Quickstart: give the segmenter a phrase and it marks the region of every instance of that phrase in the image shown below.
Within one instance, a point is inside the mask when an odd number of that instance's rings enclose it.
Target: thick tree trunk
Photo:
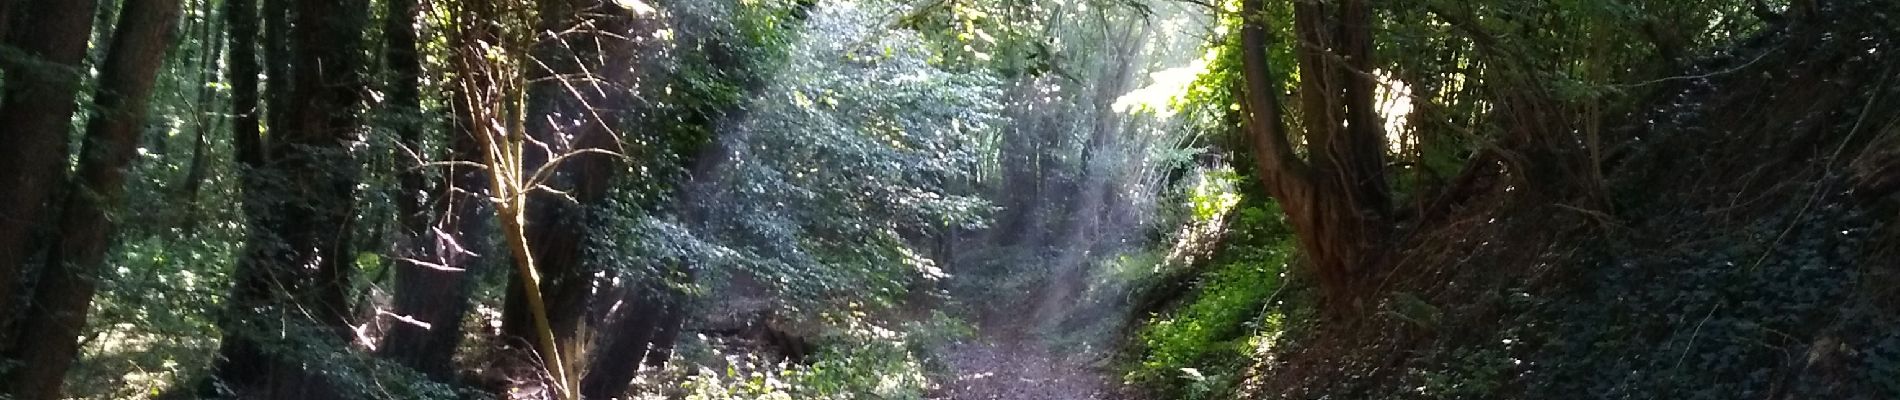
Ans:
[[[245,194],[253,232],[239,263],[223,326],[226,338],[214,376],[240,393],[275,398],[320,398],[334,395],[317,368],[288,355],[265,350],[265,340],[299,343],[339,341],[348,339],[349,309],[345,295],[354,258],[348,247],[353,215],[356,166],[350,158],[350,146],[359,135],[358,110],[364,90],[359,48],[368,5],[366,0],[340,2],[307,0],[295,3],[294,22],[287,31],[290,47],[285,53],[299,55],[288,80],[273,76],[270,96],[288,109],[272,110],[271,137],[258,155],[239,149],[240,158],[261,157]],[[299,332],[281,339],[265,332]],[[264,20],[281,19],[282,15],[265,15]]]
[[[643,365],[643,369],[658,371],[663,370],[671,359],[676,346],[687,315],[687,303],[690,299],[682,294],[675,294],[656,318],[659,322],[659,329],[651,338]]]
[[[1346,0],[1331,7],[1318,3],[1300,2],[1294,5],[1297,56],[1300,62],[1302,123],[1307,156],[1302,160],[1291,144],[1278,97],[1280,84],[1275,80],[1267,54],[1271,41],[1268,35],[1265,0],[1245,0],[1242,7],[1248,18],[1242,28],[1243,96],[1244,126],[1251,141],[1259,175],[1271,196],[1279,202],[1318,281],[1326,312],[1332,317],[1350,317],[1360,312],[1368,288],[1362,287],[1382,261],[1381,250],[1374,246],[1388,236],[1387,217],[1390,199],[1384,176],[1385,138],[1373,100],[1374,92],[1369,59],[1371,46],[1369,9],[1364,0]]]
[[[261,1],[262,13],[258,18],[261,23],[262,68],[266,79],[264,83],[271,93],[289,93],[294,71],[292,65],[300,65],[297,52],[292,51],[288,36],[290,20],[294,15],[288,4],[297,0],[252,0]],[[269,95],[261,99],[264,114],[258,117],[273,125],[280,121],[289,119],[289,113],[293,111],[288,96]]]
[[[453,376],[452,359],[462,340],[462,320],[470,308],[469,295],[472,288],[468,275],[479,262],[472,248],[473,233],[486,231],[490,214],[481,204],[484,199],[472,194],[448,193],[443,203],[443,213],[432,233],[425,235],[427,253],[413,255],[395,265],[395,297],[391,312],[398,321],[391,324],[379,347],[379,355],[416,370],[437,381],[448,382]],[[485,187],[477,170],[464,168],[454,172],[456,192],[477,193]]]
[[[448,167],[445,175],[449,183],[437,202],[437,220],[433,229],[413,233],[424,242],[412,245],[420,253],[396,264],[396,289],[392,312],[399,318],[409,319],[392,324],[379,349],[380,355],[421,372],[435,380],[447,382],[452,376],[452,359],[461,340],[461,322],[470,307],[468,296],[472,286],[467,274],[477,264],[474,238],[487,231],[490,210],[482,206],[488,200],[481,196],[487,189],[485,172],[477,168],[457,165]],[[478,135],[486,134],[473,126],[479,120],[471,111],[465,85],[451,85],[450,106],[453,117],[450,126],[450,160],[479,163],[482,158]],[[492,43],[494,37],[485,24],[477,23],[463,28],[457,46],[475,46],[477,42]],[[464,18],[481,18],[486,13],[465,13]]]
[[[268,211],[260,193],[268,190],[262,171],[265,167],[265,150],[261,135],[260,80],[261,67],[257,57],[260,21],[256,0],[229,0],[225,3],[230,54],[226,78],[231,82],[232,142],[234,158],[241,167],[239,171],[239,185],[246,194],[242,199],[241,209],[250,224],[251,236],[260,235],[259,217]],[[253,382],[260,380],[263,372],[250,368],[264,363],[262,351],[254,341],[238,339],[243,332],[233,331],[234,327],[243,328],[244,313],[257,310],[262,304],[237,305],[234,300],[219,319],[226,338],[219,349],[220,358],[214,365],[212,372],[217,378],[203,380],[194,389],[196,397],[219,397],[220,381]],[[241,262],[233,275],[232,299],[258,303],[269,290],[267,279],[258,268]],[[185,397],[175,392],[160,397],[165,398]]]
[[[389,113],[388,123],[392,126],[402,147],[399,151],[402,160],[426,160],[430,157],[423,148],[422,133],[421,77],[423,73],[418,51],[415,27],[419,10],[416,0],[386,0],[383,31],[385,51],[384,62],[392,83],[387,85]],[[417,167],[402,168],[398,173],[399,190],[396,207],[398,213],[397,222],[405,238],[421,237],[427,229],[429,219],[424,205],[431,200],[425,196],[427,174],[434,170]]]
[[[85,72],[82,66],[95,10],[95,0],[34,0],[21,2],[22,21],[8,37],[6,46],[17,50],[24,59],[4,65],[7,79],[0,103],[0,179],[0,221],[0,344],[10,343],[14,336],[8,328],[19,311],[15,301],[21,297],[25,277],[33,273],[28,263],[36,249],[34,243],[44,222],[48,203],[64,175],[71,118],[76,109],[74,100],[80,78]]]
[[[624,397],[654,338],[661,330],[656,317],[665,305],[665,294],[655,285],[643,285],[624,296],[629,308],[616,317],[603,331],[612,336],[606,338],[606,345],[593,353],[588,371],[581,384],[581,393],[583,399],[606,399]]]
[[[14,18],[13,12],[15,9],[16,0],[0,0],[0,43],[11,43],[7,40],[10,35],[9,29]]]
[[[227,0],[226,17],[228,21],[230,56],[227,77],[231,82],[233,123],[232,132],[235,159],[248,170],[239,173],[246,183],[242,184],[247,190],[255,185],[248,182],[256,175],[249,170],[263,167],[260,131],[261,111],[259,107],[259,75],[261,68],[257,59],[258,20],[255,0]]]
[[[100,88],[95,98],[101,113],[88,125],[77,177],[65,201],[57,237],[25,318],[19,326],[31,335],[20,336],[17,359],[32,367],[16,369],[7,382],[14,400],[49,400],[62,398],[60,388],[68,368],[77,356],[79,344],[76,338],[83,329],[96,287],[96,276],[103,268],[113,224],[108,214],[123,202],[125,175],[144,125],[147,103],[170,40],[169,33],[179,11],[178,0],[128,0],[108,55],[101,69]]]

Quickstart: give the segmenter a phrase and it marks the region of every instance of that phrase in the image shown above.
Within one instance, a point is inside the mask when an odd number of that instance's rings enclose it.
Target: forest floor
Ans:
[[[938,400],[1110,400],[1121,399],[1112,388],[1111,381],[1097,368],[1057,355],[1035,338],[992,337],[983,335],[970,341],[953,345],[944,350],[944,361],[948,364],[953,375],[932,398]]]

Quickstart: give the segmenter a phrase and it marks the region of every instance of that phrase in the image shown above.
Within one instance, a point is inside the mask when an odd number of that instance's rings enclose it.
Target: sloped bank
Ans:
[[[1728,53],[1713,55],[1681,76],[1652,83],[1663,96],[1611,134],[1603,166],[1613,207],[1595,209],[1537,199],[1499,180],[1461,210],[1406,238],[1397,263],[1380,279],[1378,311],[1355,322],[1294,324],[1278,339],[1263,346],[1236,397],[1258,398],[1805,399],[1900,399],[1900,227],[1900,176],[1900,6],[1889,1],[1831,2],[1819,14],[1746,40]]]

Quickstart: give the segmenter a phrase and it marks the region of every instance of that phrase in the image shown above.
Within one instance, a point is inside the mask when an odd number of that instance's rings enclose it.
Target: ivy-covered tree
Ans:
[[[284,64],[289,67],[272,75],[267,97],[279,100],[266,120],[270,136],[237,137],[239,159],[247,164],[244,204],[251,230],[244,254],[239,260],[222,329],[226,332],[212,386],[243,394],[287,398],[325,398],[336,392],[307,354],[294,354],[290,349],[340,347],[351,338],[350,296],[348,290],[355,268],[351,240],[358,171],[352,146],[361,136],[360,117],[365,86],[361,48],[363,27],[367,24],[368,2],[330,2],[300,1],[280,7],[266,7],[265,21],[283,19],[291,26],[284,32],[292,59],[265,58],[268,64]],[[237,133],[253,133],[250,127],[238,127]]]

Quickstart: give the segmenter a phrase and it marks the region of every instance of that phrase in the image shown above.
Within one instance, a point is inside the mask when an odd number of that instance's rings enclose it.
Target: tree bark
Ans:
[[[417,36],[414,28],[419,10],[416,0],[385,0],[385,23],[383,29],[385,67],[391,75],[392,84],[388,85],[390,117],[388,123],[392,125],[406,159],[421,161],[430,158],[423,148],[422,133],[421,77],[423,72],[417,45]],[[398,224],[406,238],[421,237],[429,224],[425,204],[430,200],[424,196],[427,170],[419,167],[399,171],[399,193],[397,197]]]
[[[471,233],[486,231],[489,212],[482,205],[487,200],[481,196],[487,188],[484,170],[455,164],[446,170],[447,189],[438,196],[436,225],[409,234],[421,241],[410,246],[418,253],[396,264],[393,312],[398,318],[408,318],[391,325],[379,348],[379,355],[416,370],[440,382],[447,382],[453,377],[452,358],[461,341],[461,322],[469,307],[470,280],[466,277],[476,264]],[[471,113],[468,94],[458,92],[449,96],[452,117],[450,127],[450,160],[479,163],[481,159],[478,135],[486,134],[472,126],[479,119]],[[475,22],[460,28],[457,46],[475,46],[479,43],[493,43],[494,36],[485,23]],[[398,22],[395,16],[407,14],[401,21],[414,21],[415,4],[407,0],[390,1],[392,21],[385,29],[406,29],[411,25]],[[412,30],[404,49],[392,49],[392,53],[408,51],[408,57],[415,56]],[[419,131],[416,136],[403,139],[414,148],[420,149]],[[463,12],[461,19],[480,19],[489,14]],[[423,190],[421,183],[405,183],[418,191]],[[463,85],[451,85],[450,91],[467,90]],[[397,46],[401,40],[392,36],[390,46]],[[407,84],[420,85],[411,78],[406,78]],[[404,200],[420,204],[422,200]],[[419,210],[404,215],[420,214]]]
[[[0,0],[0,43],[11,43],[8,39],[10,35],[9,29],[14,18],[13,11],[15,7],[16,0]]]
[[[232,134],[235,159],[247,170],[240,172],[241,178],[248,182],[254,174],[248,171],[263,166],[260,130],[261,116],[259,106],[259,75],[261,68],[257,59],[258,17],[255,0],[227,0],[226,7],[227,28],[229,33],[230,65],[227,77],[231,82],[233,123]],[[243,183],[244,188],[256,187],[251,183]]]
[[[69,367],[77,356],[79,344],[75,338],[82,332],[96,287],[96,274],[102,271],[114,224],[108,214],[123,202],[125,176],[144,125],[147,104],[170,41],[169,33],[179,11],[178,0],[127,0],[125,18],[120,19],[109,53],[102,68],[96,103],[101,111],[88,126],[77,177],[66,199],[57,237],[21,328],[32,335],[22,335],[17,346],[19,360],[32,367],[17,369],[7,382],[14,400],[48,400],[61,398],[60,388]]]
[[[263,83],[274,93],[290,93],[288,87],[293,77],[293,65],[299,65],[298,54],[291,50],[289,39],[289,25],[294,13],[287,4],[295,0],[261,0],[262,14],[257,18],[261,23],[262,70],[266,79]],[[291,109],[288,96],[271,95],[263,98],[261,120],[271,124],[288,119]]]
[[[76,109],[74,100],[81,75],[95,9],[95,0],[33,0],[21,3],[25,23],[14,27],[5,45],[18,50],[25,59],[5,65],[7,79],[0,103],[0,159],[0,198],[0,344],[12,343],[11,322],[19,310],[15,302],[20,296],[25,280],[34,271],[28,263],[36,251],[35,240],[39,236],[47,206],[64,175],[71,118]]]
[[[242,209],[249,223],[252,237],[261,235],[260,217],[268,212],[261,193],[269,190],[261,173],[265,167],[265,150],[261,135],[260,80],[261,67],[257,58],[259,16],[254,0],[228,0],[226,4],[231,53],[228,77],[232,83],[232,142],[234,158],[242,166],[239,170],[240,186],[245,194],[242,198]],[[259,267],[240,262],[233,276],[232,300],[220,322],[226,337],[219,351],[220,357],[212,371],[216,378],[203,380],[196,397],[220,397],[218,381],[253,382],[261,380],[264,372],[252,368],[264,364],[264,355],[255,342],[241,338],[235,328],[241,328],[244,312],[256,310],[269,290],[268,278]]]
[[[1243,74],[1242,86],[1244,123],[1260,178],[1272,197],[1278,200],[1317,279],[1326,312],[1332,317],[1352,317],[1363,307],[1364,281],[1376,272],[1383,257],[1374,244],[1386,238],[1390,197],[1384,175],[1385,137],[1373,99],[1376,83],[1371,75],[1369,8],[1364,0],[1346,0],[1331,9],[1320,3],[1299,2],[1294,5],[1297,58],[1300,66],[1305,157],[1298,155],[1291,144],[1278,97],[1281,84],[1275,78],[1267,52],[1270,42],[1264,0],[1244,0],[1242,6],[1245,20],[1241,29]]]
[[[458,167],[450,171],[453,188],[442,196],[440,216],[431,232],[423,234],[422,252],[395,264],[395,297],[391,312],[399,319],[407,319],[392,324],[379,347],[379,355],[416,370],[439,382],[448,382],[453,378],[452,359],[462,339],[461,322],[470,307],[469,296],[471,285],[468,275],[479,262],[470,239],[488,230],[487,210],[481,206],[485,200],[479,194],[487,187],[479,169]],[[461,161],[471,161],[466,157],[457,157]]]
[[[665,295],[657,285],[643,285],[623,297],[629,306],[602,331],[611,336],[605,345],[591,355],[590,367],[581,384],[581,394],[583,399],[606,399],[624,397],[634,376],[638,371],[655,336],[661,330],[656,316],[664,306]]]
[[[258,162],[244,189],[252,231],[239,264],[222,328],[227,335],[213,376],[242,394],[279,398],[324,398],[334,391],[314,366],[298,360],[298,355],[268,352],[264,332],[294,331],[304,334],[267,340],[286,340],[296,343],[339,341],[348,339],[349,309],[346,294],[354,256],[348,248],[354,213],[354,189],[357,174],[350,147],[359,137],[359,107],[366,88],[361,72],[361,37],[369,5],[366,0],[334,1],[305,0],[294,3],[287,37],[290,47],[284,52],[298,57],[285,79],[273,75],[269,95],[287,109],[272,110],[271,137],[256,150],[239,149],[240,158]],[[268,22],[284,16],[268,13],[262,19]]]
[[[643,365],[643,369],[659,371],[664,369],[672,356],[685,321],[687,303],[690,299],[682,294],[675,294],[657,317],[659,325],[658,331],[651,338]]]

